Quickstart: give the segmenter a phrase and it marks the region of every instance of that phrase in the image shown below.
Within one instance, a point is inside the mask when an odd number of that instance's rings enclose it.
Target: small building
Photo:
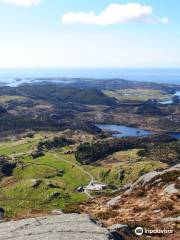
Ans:
[[[83,186],[79,186],[76,191],[79,192],[84,192],[84,187]]]
[[[86,187],[86,190],[93,191],[100,191],[106,189],[107,189],[108,184],[107,186],[107,184],[93,183],[89,185]]]

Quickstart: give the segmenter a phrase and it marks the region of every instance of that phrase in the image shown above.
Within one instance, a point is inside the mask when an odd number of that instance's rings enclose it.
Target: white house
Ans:
[[[107,188],[107,185],[105,184],[95,183],[93,183],[89,185],[86,187],[86,190],[93,191],[98,191],[103,190]]]

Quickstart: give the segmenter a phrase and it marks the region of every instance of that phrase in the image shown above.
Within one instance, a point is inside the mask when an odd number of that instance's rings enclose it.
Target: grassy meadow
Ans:
[[[38,142],[44,138],[44,135],[40,134],[36,134],[33,138],[22,138],[21,140],[11,141],[0,143],[0,155],[8,156],[17,163],[12,176],[3,178],[0,183],[0,205],[6,210],[6,216],[13,216],[20,217],[23,215],[30,215],[34,212],[48,212],[57,209],[67,209],[69,205],[83,201],[87,201],[88,197],[85,193],[79,193],[75,190],[80,186],[88,185],[91,179],[89,173],[93,176],[95,181],[108,184],[115,187],[107,189],[107,193],[113,189],[135,180],[141,175],[150,171],[165,168],[166,164],[148,159],[139,158],[137,149],[126,151],[117,152],[110,156],[106,159],[94,165],[80,165],[80,163],[76,161],[74,154],[66,155],[64,154],[64,150],[71,149],[76,146],[69,146],[62,148],[46,151],[44,156],[34,159],[32,158],[31,154],[37,147]],[[123,171],[124,173],[123,180],[119,179],[119,174]]]
[[[113,97],[121,101],[147,101],[148,99],[152,99],[163,100],[168,99],[172,97],[172,95],[168,94],[164,94],[159,90],[147,89],[143,89],[139,88],[141,89],[125,89],[121,90],[119,89],[115,91],[104,91],[105,94],[110,97]]]

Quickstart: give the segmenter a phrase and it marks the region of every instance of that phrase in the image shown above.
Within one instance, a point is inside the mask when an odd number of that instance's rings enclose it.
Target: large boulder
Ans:
[[[140,188],[144,188],[146,189],[150,188],[155,185],[164,186],[169,184],[177,180],[180,175],[180,164],[175,165],[175,166],[160,172],[154,171],[146,174],[142,176],[135,182],[131,185],[130,189],[127,190],[126,193],[130,193]]]
[[[92,221],[90,219],[86,214],[62,214],[58,215],[48,216],[36,218],[26,219],[19,221],[14,222],[14,221],[9,222],[0,224],[0,240],[8,240],[12,239],[21,240],[49,240],[47,239],[56,240],[71,240],[69,239],[78,240],[104,240],[117,239],[112,237],[109,231],[105,228],[104,228]]]

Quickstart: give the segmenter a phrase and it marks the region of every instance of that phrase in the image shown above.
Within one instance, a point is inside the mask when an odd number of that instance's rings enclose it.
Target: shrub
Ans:
[[[117,211],[111,210],[112,211],[109,210],[105,212],[101,212],[97,213],[96,217],[99,219],[106,220],[110,219],[108,218],[113,218],[117,217],[119,213]]]

